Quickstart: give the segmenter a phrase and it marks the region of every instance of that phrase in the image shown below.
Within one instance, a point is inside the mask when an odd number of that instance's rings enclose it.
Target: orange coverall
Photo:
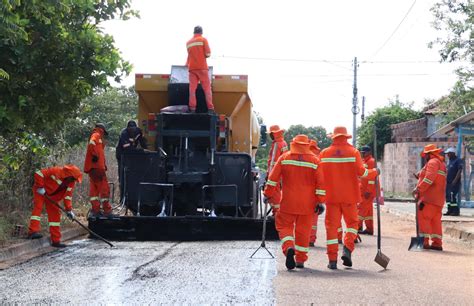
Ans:
[[[364,222],[368,233],[373,234],[374,230],[373,223],[373,202],[376,195],[375,184],[375,179],[369,179],[365,177],[360,179],[360,187],[362,199],[358,206],[359,230],[362,230],[363,226]],[[376,163],[374,158],[370,154],[363,158],[364,167],[368,169],[372,169],[376,168]]]
[[[336,261],[338,250],[338,231],[341,221],[341,214],[347,227],[344,239],[344,245],[352,252],[355,246],[354,242],[357,237],[358,231],[358,225],[357,204],[360,200],[360,192],[359,177],[367,177],[372,180],[377,174],[375,169],[368,170],[364,166],[359,151],[347,142],[347,138],[343,137],[335,137],[331,146],[321,152],[320,156],[326,189],[326,219],[325,219],[327,235],[327,253],[330,261]]]
[[[196,91],[199,81],[200,81],[205,94],[207,106],[209,110],[213,110],[214,108],[212,100],[212,96],[211,85],[208,72],[208,67],[206,59],[212,54],[207,39],[202,36],[202,34],[194,34],[193,38],[189,40],[186,44],[188,55],[186,66],[188,67],[189,75],[189,109],[196,111]]]
[[[419,177],[417,187],[421,201],[425,204],[423,209],[419,213],[420,236],[424,237],[424,246],[427,247],[431,237],[432,246],[442,247],[442,225],[441,221],[442,213],[442,209],[445,203],[446,177],[446,166],[441,155],[430,153],[431,157],[421,171]]]
[[[99,215],[101,204],[105,215],[110,214],[112,209],[109,200],[110,189],[108,183],[106,172],[107,169],[104,150],[105,146],[103,139],[104,131],[100,128],[95,128],[91,134],[87,148],[87,150],[84,167],[84,172],[89,174],[90,188],[89,192],[90,202],[92,206],[92,212]]]
[[[52,167],[36,171],[34,175],[33,195],[34,199],[34,204],[30,220],[29,231],[29,235],[41,231],[41,214],[43,209],[43,205],[45,204],[48,217],[50,235],[52,243],[59,243],[61,239],[60,223],[61,217],[61,210],[44,197],[46,196],[37,193],[37,189],[42,188],[46,189],[46,193],[53,201],[58,202],[63,201],[66,210],[68,211],[72,210],[72,197],[75,181],[69,183],[63,182],[64,178],[70,176],[64,171],[62,167]]]
[[[270,174],[264,193],[270,200],[274,196],[279,196],[278,182],[282,181],[282,197],[280,210],[276,216],[276,225],[282,245],[282,250],[285,255],[289,248],[295,249],[296,256],[295,257],[296,262],[302,263],[306,261],[308,257],[307,254],[309,250],[309,239],[314,211],[316,204],[325,202],[325,191],[323,183],[323,176],[319,167],[319,161],[317,157],[309,151],[309,145],[304,145],[292,142],[291,147],[289,152],[280,157]]]
[[[317,234],[318,218],[319,217],[318,213],[315,212],[313,215],[312,228],[311,227],[310,239],[310,243],[315,243],[317,238]],[[320,149],[317,144],[317,141],[313,140],[311,140],[310,143],[310,150],[319,160]]]
[[[286,142],[283,137],[284,132],[285,131],[281,130],[273,133],[273,139],[268,158],[267,163],[267,167],[269,174],[277,162],[281,155],[288,151],[288,146]],[[275,193],[270,203],[273,213],[276,214],[280,208],[281,196],[281,182],[278,182],[277,187],[278,193]],[[273,155],[274,150],[275,152],[274,158]],[[271,160],[273,156],[273,161]]]

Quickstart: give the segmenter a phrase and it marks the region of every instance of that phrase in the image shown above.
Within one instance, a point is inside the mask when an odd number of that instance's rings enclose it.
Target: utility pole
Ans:
[[[353,64],[354,68],[354,73],[353,94],[353,103],[352,107],[353,119],[353,146],[356,147],[356,123],[357,115],[359,112],[358,104],[357,91],[357,67],[358,69],[357,57],[355,57],[354,60]]]
[[[362,108],[361,119],[362,123],[365,119],[365,96],[363,96],[362,99]]]

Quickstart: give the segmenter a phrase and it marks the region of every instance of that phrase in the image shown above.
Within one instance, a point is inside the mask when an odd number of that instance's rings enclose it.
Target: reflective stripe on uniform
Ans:
[[[316,189],[315,194],[318,195],[326,195],[326,191],[321,189]]]
[[[331,240],[327,240],[326,244],[328,245],[337,244],[338,244],[338,239],[333,239]]]
[[[365,217],[359,215],[358,218],[360,220],[365,220]]]
[[[368,172],[369,173],[368,169],[365,169],[365,170],[361,177],[365,177],[368,176]]]
[[[91,139],[89,142],[89,144],[96,145],[96,142],[95,144],[94,140]]]
[[[347,232],[355,234],[358,234],[358,230],[356,229],[351,228],[347,228],[346,231]]]
[[[356,162],[356,158],[354,157],[348,157],[346,158],[323,158],[322,157],[321,162],[326,163],[349,163]]]
[[[60,222],[49,222],[49,225],[50,227],[55,226],[60,226]]]
[[[281,148],[281,152],[285,152],[288,151],[288,147],[286,146]]]
[[[373,185],[375,185],[375,181],[368,181],[368,184]]]
[[[67,196],[63,199],[68,200],[72,200],[72,197],[71,196]]]
[[[295,245],[295,246],[296,251],[303,252],[307,252],[305,253],[309,252],[309,248],[300,246],[299,245]]]
[[[342,232],[343,231],[342,227],[341,227],[337,229],[338,232]]]
[[[431,238],[435,238],[442,239],[442,236],[440,235],[435,234],[431,234]]]
[[[44,177],[43,173],[39,170],[38,169],[35,173],[41,177]]]
[[[89,200],[92,201],[98,201],[99,199],[99,197],[90,197]]]
[[[286,236],[282,238],[281,241],[282,244],[287,241],[293,241],[296,239],[292,236]]]
[[[292,165],[302,167],[306,167],[314,169],[317,169],[317,165],[309,162],[304,162],[292,160],[284,160],[280,163],[283,165]]]
[[[317,226],[312,226],[313,231],[314,230],[317,230]]]
[[[275,208],[280,208],[280,205],[278,204],[273,204],[275,205],[271,204],[272,207]]]
[[[30,219],[33,220],[41,221],[41,217],[39,216],[31,216]]]
[[[431,185],[433,182],[427,178],[423,178],[423,182],[427,183],[427,184]]]
[[[267,184],[271,186],[275,186],[273,187],[277,186],[277,182],[271,181],[272,180],[267,180]]]
[[[430,234],[421,233],[420,231],[419,235],[420,237],[429,238],[430,238]]]
[[[126,144],[124,144],[123,147],[124,148],[128,147],[132,144],[128,143]]]
[[[444,171],[440,170],[438,170],[438,174],[445,176],[446,176],[446,173]]]
[[[57,177],[53,175],[49,176],[59,185],[63,184],[62,183],[62,181],[56,178]]]
[[[100,198],[99,201],[102,202],[109,201],[109,198]]]
[[[102,139],[98,139],[100,140],[97,142],[102,143]]]
[[[72,191],[72,189],[73,188],[69,187],[68,186],[67,191]]]
[[[368,168],[368,165],[367,164],[363,164],[364,167],[367,168]]]
[[[203,46],[204,44],[204,42],[199,42],[200,41],[196,42],[193,42],[187,45],[187,47],[188,49],[195,46]]]

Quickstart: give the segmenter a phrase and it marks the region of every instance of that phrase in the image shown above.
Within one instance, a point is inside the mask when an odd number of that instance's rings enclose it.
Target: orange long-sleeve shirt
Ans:
[[[370,179],[366,177],[362,177],[360,180],[361,192],[362,194],[366,192],[369,192],[372,196],[376,196],[375,181],[378,178],[374,178]],[[366,169],[372,169],[376,168],[376,163],[374,158],[370,155],[369,155],[362,159],[364,164],[363,164]]]
[[[208,67],[206,58],[211,56],[211,51],[207,39],[202,36],[202,34],[194,34],[193,38],[189,40],[186,44],[188,55],[186,66],[188,66],[188,70],[208,70]]]
[[[87,148],[86,156],[84,166],[84,172],[89,173],[91,169],[95,169],[106,170],[106,163],[104,150],[105,148],[105,144],[103,140],[103,136],[104,132],[101,128],[95,128],[91,134]],[[93,162],[93,156],[96,156],[98,158],[97,162]]]
[[[269,172],[274,166],[280,157],[284,153],[288,151],[288,146],[286,142],[283,137],[283,131],[282,131],[278,133],[274,133],[274,139],[271,146],[268,157],[267,164],[267,168]],[[272,162],[272,159],[274,150],[275,150],[275,154]]]
[[[67,211],[72,209],[72,196],[75,184],[75,181],[66,184],[63,180],[70,175],[65,174],[62,167],[52,167],[36,171],[34,175],[34,183],[33,187],[35,190],[39,188],[45,188],[47,194],[53,201],[58,202],[64,199],[64,205]]]
[[[309,150],[309,146],[300,145],[292,142],[290,151],[281,156],[270,173],[264,193],[270,200],[279,191],[277,182],[282,182],[282,197],[280,207],[280,211],[291,214],[306,215],[314,213],[315,204],[325,202],[324,178],[319,167],[319,159]]]
[[[326,197],[327,203],[357,203],[361,201],[360,190],[359,177],[366,177],[371,180],[377,176],[377,171],[374,169],[366,169],[363,164],[362,159],[358,150],[348,143],[346,138],[340,137],[335,138],[331,146],[323,150],[320,155],[321,165],[323,171],[326,190]]]
[[[446,177],[446,167],[445,163],[440,159],[442,158],[437,156],[431,158],[426,164],[420,172],[418,180],[417,188],[420,194],[420,199],[425,203],[443,207],[445,203]]]

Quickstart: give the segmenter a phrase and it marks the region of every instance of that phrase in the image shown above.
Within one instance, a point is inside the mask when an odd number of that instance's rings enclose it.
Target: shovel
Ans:
[[[411,240],[410,245],[408,249],[410,251],[423,251],[424,237],[420,237],[419,232],[418,209],[419,211],[419,202],[422,203],[420,202],[422,201],[417,201],[415,205],[416,228],[416,237],[411,237]]]
[[[261,244],[254,252],[250,257],[252,259],[257,252],[262,248],[266,250],[271,257],[272,260],[274,257],[274,255],[270,252],[266,246],[266,232],[267,216],[268,202],[265,198],[264,203],[264,210],[263,212],[264,216],[262,232],[262,239]],[[259,192],[259,196],[258,194],[261,204],[261,187],[258,188]]]
[[[375,179],[376,196],[377,218],[377,253],[374,261],[385,269],[386,269],[389,263],[390,259],[389,257],[382,253],[381,248],[381,223],[380,204],[379,200],[380,196],[379,183],[378,175]],[[374,157],[377,162],[377,137],[375,127],[374,129]]]

